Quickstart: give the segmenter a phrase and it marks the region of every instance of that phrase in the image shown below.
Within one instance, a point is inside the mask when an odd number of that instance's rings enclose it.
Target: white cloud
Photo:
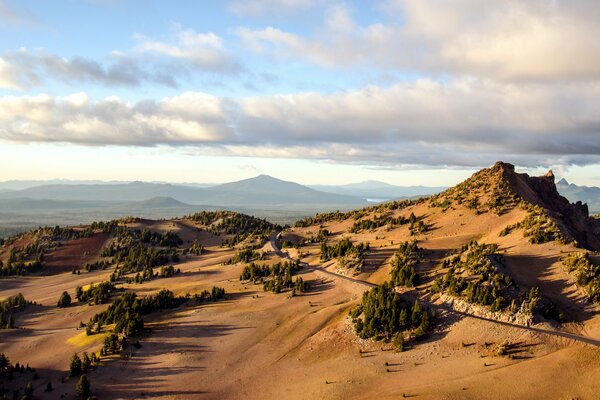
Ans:
[[[249,49],[281,59],[303,59],[318,65],[331,68],[368,67],[414,71],[425,74],[432,73],[479,76],[491,79],[506,80],[600,79],[600,42],[595,38],[600,37],[600,8],[596,2],[588,0],[559,1],[549,0],[483,2],[472,0],[397,0],[388,2],[384,9],[397,23],[376,23],[360,26],[352,19],[348,10],[343,7],[334,8],[327,13],[322,27],[307,37],[273,27],[258,29],[241,28],[236,31]]]
[[[0,138],[17,142],[65,142],[91,145],[192,146],[203,152],[228,155],[327,159],[346,163],[480,166],[508,157],[522,165],[573,163],[583,164],[600,161],[600,117],[595,106],[600,100],[600,84],[581,83],[565,84],[508,84],[476,79],[463,79],[446,83],[424,80],[387,87],[367,86],[361,89],[325,95],[311,92],[288,95],[250,97],[233,100],[196,92],[189,92],[157,101],[128,103],[116,98],[94,101],[81,93],[63,98],[46,96],[0,97]]]
[[[222,38],[211,32],[205,33],[198,33],[192,30],[184,30],[176,24],[167,41],[156,40],[139,34],[134,36],[138,43],[135,49],[129,52],[112,51],[103,62],[76,56],[69,59],[41,50],[30,51],[24,48],[0,55],[0,88],[12,90],[25,90],[40,86],[47,80],[53,80],[71,84],[89,83],[107,86],[123,86],[136,87],[147,83],[173,87],[177,87],[181,78],[188,77],[192,71],[221,75],[236,74],[244,70],[238,60],[225,49]]]
[[[191,29],[183,30],[180,25],[175,25],[172,33],[167,41],[156,40],[140,34],[134,35],[138,43],[136,50],[142,53],[148,53],[166,56],[188,62],[194,67],[219,73],[238,72],[241,70],[241,64],[223,47],[223,39],[213,32],[199,33]]]
[[[13,90],[18,90],[22,88],[22,84],[19,80],[19,74],[11,64],[6,62],[1,56],[0,58],[0,88],[3,88]]]

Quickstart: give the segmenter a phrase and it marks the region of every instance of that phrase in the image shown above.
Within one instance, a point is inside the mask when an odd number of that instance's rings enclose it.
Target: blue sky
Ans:
[[[0,179],[83,179],[221,182],[245,178],[261,173],[304,183],[348,183],[372,178],[398,184],[449,185],[498,160],[509,161],[534,174],[552,167],[558,175],[580,184],[600,185],[600,116],[596,106],[600,98],[599,5],[594,1],[519,0],[493,3],[473,0],[383,0],[378,2],[313,0],[147,1],[94,0],[82,1],[0,1]]]

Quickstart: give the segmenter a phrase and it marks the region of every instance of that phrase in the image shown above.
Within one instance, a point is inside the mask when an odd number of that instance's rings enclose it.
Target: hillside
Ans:
[[[557,192],[552,173],[538,178],[515,172],[513,165],[499,162],[457,185],[429,198],[388,202],[347,212],[320,213],[285,229],[258,218],[232,212],[202,212],[171,220],[130,218],[67,229],[44,228],[5,240],[0,251],[5,279],[0,287],[0,299],[21,294],[31,303],[13,314],[17,329],[0,329],[0,353],[38,369],[40,394],[48,381],[60,389],[47,394],[48,399],[73,396],[75,379],[66,379],[72,352],[98,354],[102,360],[88,373],[98,398],[240,398],[341,399],[418,397],[426,399],[565,398],[594,398],[600,387],[600,261],[592,250],[598,250],[598,220],[589,219],[585,205],[571,204]],[[90,289],[92,282],[111,282],[115,287],[84,301],[75,301],[76,287]],[[117,302],[124,311],[115,324],[98,325],[99,315]],[[128,292],[146,300],[143,318],[123,305]],[[75,300],[63,309],[55,305],[64,290]],[[105,346],[111,333],[122,350]],[[235,189],[252,191],[252,182]]]

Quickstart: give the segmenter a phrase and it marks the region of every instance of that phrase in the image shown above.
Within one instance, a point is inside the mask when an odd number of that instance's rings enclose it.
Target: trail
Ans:
[[[458,311],[446,306],[440,305],[425,300],[421,300],[432,308],[442,310],[456,315],[485,321],[505,326],[529,331],[568,339],[596,347],[600,347],[600,340],[595,339],[588,337],[570,333],[539,328],[505,322]],[[379,285],[333,272],[325,269],[319,266],[312,266],[304,261],[299,264],[309,271],[315,271],[337,278],[370,288],[378,287]],[[293,260],[287,252],[283,252],[277,245],[277,239],[280,233],[279,231],[275,231],[270,235],[269,239],[274,250],[277,255],[282,258]]]

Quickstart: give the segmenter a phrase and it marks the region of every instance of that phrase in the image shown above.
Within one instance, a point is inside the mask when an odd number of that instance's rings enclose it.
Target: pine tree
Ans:
[[[10,369],[10,361],[8,357],[3,353],[0,353],[0,372],[3,372],[9,369]]]
[[[82,356],[81,363],[81,367],[84,372],[88,371],[90,369],[91,365],[91,361],[87,353],[88,352],[84,352]]]
[[[76,390],[78,398],[82,400],[87,400],[90,396],[91,391],[91,387],[90,382],[86,375],[82,375],[79,380],[76,387]]]
[[[59,308],[63,308],[67,307],[71,305],[71,298],[68,292],[64,291],[61,295],[58,301],[57,305]]]
[[[404,349],[404,342],[403,333],[401,332],[399,332],[395,335],[393,343],[396,348],[399,352],[402,352]]]
[[[78,353],[74,353],[70,361],[70,376],[72,377],[77,375],[81,373],[82,368],[82,364],[81,360],[77,354]]]

